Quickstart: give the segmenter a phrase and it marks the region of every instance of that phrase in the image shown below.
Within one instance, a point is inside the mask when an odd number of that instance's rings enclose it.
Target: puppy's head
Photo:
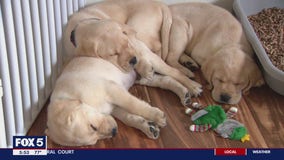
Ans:
[[[83,22],[77,26],[75,31],[72,34],[72,41],[76,42],[75,54],[78,55],[88,56],[92,56],[105,59],[109,61],[115,65],[120,69],[125,72],[129,72],[138,61],[136,51],[133,47],[129,41],[130,36],[135,36],[136,32],[126,25],[118,23],[114,21],[108,20],[90,21],[92,20]]]
[[[66,146],[74,146],[91,145],[95,144],[100,139],[108,138],[112,137],[116,134],[117,130],[117,125],[115,121],[112,116],[96,112],[92,107],[88,105],[75,100],[58,100],[50,103],[48,107],[48,119],[47,124],[46,135],[50,137],[55,143]]]
[[[237,47],[225,47],[220,50],[214,55],[206,60],[202,66],[202,71],[205,78],[209,83],[210,87],[212,90],[212,96],[215,101],[223,103],[231,104],[235,104],[239,102],[243,93],[248,91],[252,87],[261,86],[264,82],[264,81],[260,71],[258,67],[252,58],[245,54],[242,50]]]

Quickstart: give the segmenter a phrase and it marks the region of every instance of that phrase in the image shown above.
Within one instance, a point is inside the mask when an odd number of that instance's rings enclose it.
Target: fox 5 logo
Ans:
[[[13,136],[13,149],[46,149],[46,136]]]

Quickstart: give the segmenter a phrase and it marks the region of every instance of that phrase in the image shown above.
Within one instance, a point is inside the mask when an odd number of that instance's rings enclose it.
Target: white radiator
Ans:
[[[12,137],[15,135],[25,135],[29,129],[49,97],[56,79],[62,67],[61,47],[61,41],[63,29],[67,22],[68,16],[85,5],[85,0],[0,0],[0,80],[0,87],[0,96],[2,97],[0,103],[0,147],[12,147]]]

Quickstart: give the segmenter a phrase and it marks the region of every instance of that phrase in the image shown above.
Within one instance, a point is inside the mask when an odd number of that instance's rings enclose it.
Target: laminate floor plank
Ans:
[[[135,85],[130,89],[130,93],[154,106],[159,108],[164,111],[167,117],[167,127],[161,128],[160,137],[156,140],[150,139],[140,131],[134,128],[128,127],[118,120],[118,133],[116,137],[110,139],[100,140],[96,145],[80,147],[78,148],[225,148],[268,148],[284,148],[284,97],[271,90],[267,85],[257,88],[253,88],[248,95],[244,95],[239,104],[235,105],[222,105],[225,110],[227,110],[232,106],[236,106],[239,110],[235,118],[246,126],[250,135],[250,141],[244,143],[237,141],[222,138],[213,131],[209,131],[201,133],[189,131],[189,127],[192,123],[189,116],[184,113],[185,109],[181,104],[178,97],[172,92],[157,88]],[[47,107],[44,107],[28,133],[28,135],[44,135],[44,131],[46,127],[47,113]],[[211,92],[205,88],[206,83],[200,73],[196,73],[196,80],[204,86],[202,95],[196,98],[192,98],[192,101],[201,103],[205,106],[209,105],[218,104],[211,97]],[[48,139],[48,148],[67,148],[51,142],[52,140]]]

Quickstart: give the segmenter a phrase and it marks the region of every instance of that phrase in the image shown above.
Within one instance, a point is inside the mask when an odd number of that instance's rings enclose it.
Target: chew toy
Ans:
[[[212,129],[221,136],[221,137],[226,138],[233,140],[239,140],[243,142],[248,141],[249,141],[250,137],[247,132],[247,130],[242,123],[238,122],[237,120],[231,119],[237,112],[238,111],[236,107],[231,107],[227,113],[225,113],[225,112],[221,106],[215,105],[211,105],[213,106],[208,106],[205,108],[193,114],[191,118],[194,124],[189,127],[190,131],[203,132]]]

